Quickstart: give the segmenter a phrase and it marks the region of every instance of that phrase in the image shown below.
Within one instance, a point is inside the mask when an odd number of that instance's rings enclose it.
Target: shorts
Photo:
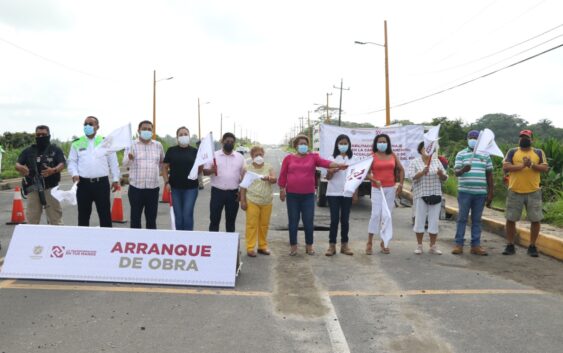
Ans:
[[[506,208],[505,217],[508,221],[515,222],[520,220],[522,212],[524,206],[526,206],[527,218],[530,222],[539,222],[543,219],[542,202],[542,193],[540,188],[539,190],[529,193],[518,193],[508,190],[506,202]]]

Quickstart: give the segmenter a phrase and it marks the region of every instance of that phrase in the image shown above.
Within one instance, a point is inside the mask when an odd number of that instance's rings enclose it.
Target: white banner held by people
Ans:
[[[371,156],[370,158],[364,159],[357,162],[348,166],[346,170],[346,175],[344,189],[344,196],[351,197],[359,186],[364,180],[371,167],[373,159]]]
[[[387,204],[386,198],[384,193],[383,188],[379,188],[381,193],[381,199],[382,205],[381,209],[380,226],[380,236],[384,243],[384,247],[387,248],[389,243],[393,236],[393,230],[391,213]]]
[[[474,149],[474,153],[483,153],[491,155],[500,157],[504,157],[504,153],[499,148],[495,141],[495,135],[490,129],[486,128],[480,132],[477,142]]]
[[[131,147],[132,139],[131,124],[129,123],[113,131],[107,136],[103,140],[95,149],[95,153],[99,156],[104,155],[111,152],[116,152]]]
[[[66,191],[62,190],[60,190],[60,185],[58,185],[52,188],[51,193],[52,197],[53,197],[62,204],[77,205],[77,197],[76,199],[77,186],[78,182],[75,182],[72,186],[70,190]]]
[[[85,227],[37,225],[18,225],[15,229],[0,274],[0,278],[12,278],[138,283],[224,287],[234,287],[235,283],[239,238],[239,233],[181,231]]]
[[[263,176],[253,172],[247,171],[244,176],[244,177],[239,186],[242,188],[248,189],[253,182],[258,179],[261,179]]]
[[[198,174],[199,166],[212,163],[214,162],[214,150],[213,137],[211,132],[210,132],[202,139],[198,149],[196,159],[192,168],[188,176],[188,178],[192,180],[197,180]]]

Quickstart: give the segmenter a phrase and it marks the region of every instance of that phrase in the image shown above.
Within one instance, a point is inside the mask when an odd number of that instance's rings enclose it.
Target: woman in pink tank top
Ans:
[[[373,253],[372,246],[374,234],[380,234],[381,217],[383,197],[381,193],[380,188],[382,189],[385,196],[385,201],[391,213],[394,207],[394,203],[395,197],[401,193],[404,179],[404,170],[398,157],[393,153],[389,136],[385,134],[380,134],[375,137],[372,145],[373,157],[373,161],[368,178],[372,183],[372,191],[371,195],[372,205],[372,209],[371,216],[368,228],[368,241],[366,245],[366,254],[370,255]],[[391,252],[382,239],[380,244],[381,252],[388,255]],[[396,179],[397,175],[399,178],[399,184],[395,189]]]

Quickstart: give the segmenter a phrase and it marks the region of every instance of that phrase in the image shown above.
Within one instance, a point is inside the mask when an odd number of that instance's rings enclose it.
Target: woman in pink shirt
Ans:
[[[297,255],[297,235],[299,219],[302,219],[305,232],[306,249],[306,253],[310,255],[314,255],[313,244],[314,214],[315,204],[315,177],[316,167],[347,169],[346,164],[335,163],[321,158],[317,153],[309,153],[309,140],[307,136],[303,135],[297,135],[293,141],[293,147],[298,151],[294,154],[287,155],[283,160],[278,181],[280,189],[280,199],[283,203],[287,199],[288,223],[290,243],[290,256]]]

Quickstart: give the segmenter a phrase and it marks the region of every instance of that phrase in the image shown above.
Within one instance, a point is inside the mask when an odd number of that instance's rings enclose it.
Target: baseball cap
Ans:
[[[471,130],[470,132],[469,130],[467,137],[470,138],[478,138],[479,134],[479,131],[477,130]]]
[[[526,136],[532,138],[533,136],[533,134],[531,130],[524,130],[520,131],[519,137],[520,136]]]

